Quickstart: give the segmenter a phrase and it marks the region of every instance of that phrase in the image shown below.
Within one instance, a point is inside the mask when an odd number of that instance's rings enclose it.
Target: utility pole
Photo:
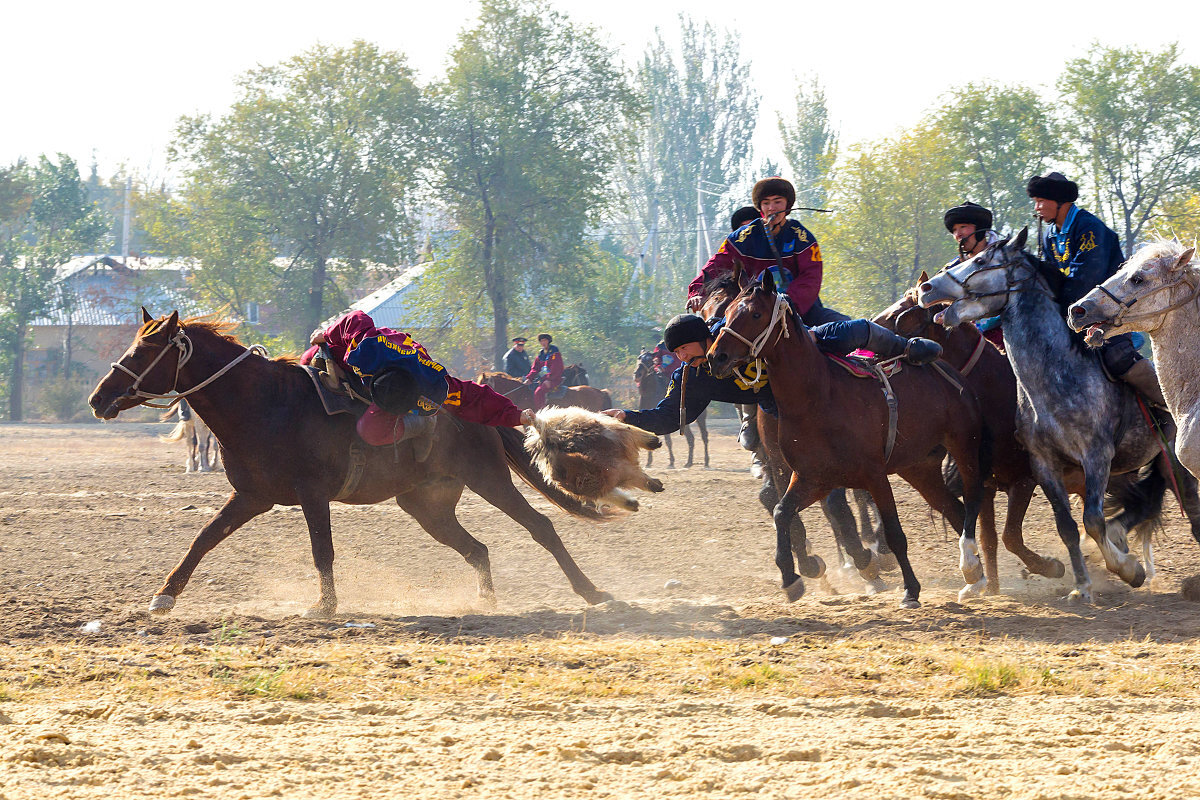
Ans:
[[[123,226],[122,235],[121,258],[123,265],[128,266],[129,249],[131,234],[130,230],[131,222],[131,201],[132,181],[131,177],[127,177],[124,195]]]

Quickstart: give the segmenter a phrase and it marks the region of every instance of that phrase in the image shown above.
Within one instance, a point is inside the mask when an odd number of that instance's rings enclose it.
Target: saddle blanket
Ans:
[[[860,378],[878,379],[878,376],[869,359],[875,355],[869,351],[857,350],[849,356],[844,357],[829,353],[824,354],[828,358],[854,376]],[[902,370],[902,363],[898,360],[892,360],[881,365],[884,375],[890,378]],[[881,366],[877,364],[873,366]]]
[[[345,392],[332,389],[323,379],[324,373],[314,367],[306,365],[304,367],[312,381],[327,415],[331,416],[343,413],[359,417],[367,410],[367,403]]]

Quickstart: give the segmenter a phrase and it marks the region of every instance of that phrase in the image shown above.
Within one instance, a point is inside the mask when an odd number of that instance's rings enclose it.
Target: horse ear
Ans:
[[[764,289],[771,294],[776,294],[777,290],[775,282],[771,273],[769,270],[765,270],[761,275],[761,282]]]
[[[1177,271],[1185,267],[1190,263],[1195,251],[1195,247],[1194,246],[1184,251],[1179,257],[1171,269],[1173,271]]]
[[[927,282],[928,282],[929,278],[926,271],[922,270],[918,279],[918,286]]]
[[[179,318],[179,314],[178,310],[174,310],[163,327],[166,330],[173,333],[178,326]]]
[[[735,258],[734,261],[734,266],[732,276],[734,282],[739,288],[742,288],[743,266],[740,260]]]
[[[1024,226],[1017,235],[1016,239],[1011,248],[1020,251],[1018,250],[1023,250],[1026,244],[1028,237],[1028,226]]]
[[[154,318],[142,305],[141,309],[143,317],[143,324],[148,323],[154,320]]]

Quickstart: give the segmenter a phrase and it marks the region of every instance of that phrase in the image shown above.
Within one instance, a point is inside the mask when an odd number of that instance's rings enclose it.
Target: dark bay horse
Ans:
[[[1003,538],[1006,548],[1020,559],[1032,573],[1052,578],[1062,577],[1066,570],[1060,560],[1044,557],[1031,550],[1023,540],[1022,523],[1036,486],[1028,454],[1016,436],[1017,405],[1016,380],[1006,356],[988,342],[974,324],[967,323],[948,329],[933,320],[934,311],[918,306],[916,289],[910,289],[903,298],[875,317],[873,321],[906,337],[919,336],[937,341],[943,348],[942,358],[957,369],[967,387],[975,393],[986,425],[992,437],[992,480],[986,483],[980,514],[980,542],[983,553],[988,595],[999,593],[995,499],[997,487],[1006,492],[1008,499]],[[920,282],[926,282],[928,276],[922,272]]]
[[[859,513],[858,525],[847,501],[846,490],[839,487],[819,502],[833,533],[840,560],[853,565],[871,593],[884,590],[886,586],[880,576],[881,569],[895,569],[895,560],[881,534],[876,537],[871,513],[874,509],[869,496],[861,490],[854,490],[853,494]],[[778,444],[779,418],[752,408],[759,431],[759,447],[756,452],[764,466],[763,482],[759,495],[760,502],[772,515],[782,494],[781,487],[786,487],[792,479],[791,470]],[[724,315],[729,305],[742,289],[739,283],[743,278],[741,271],[717,277],[704,285],[701,295],[705,300],[698,314],[707,321]],[[801,517],[797,514],[792,523],[795,528],[793,543],[807,540],[807,532]],[[864,546],[863,538],[873,539],[868,548]]]
[[[1099,547],[1108,569],[1136,588],[1145,581],[1146,570],[1128,550],[1127,533],[1157,515],[1165,488],[1161,476],[1146,490],[1153,493],[1143,505],[1139,517],[1106,523],[1103,500],[1112,475],[1137,471],[1160,454],[1155,432],[1144,422],[1137,398],[1127,385],[1106,379],[1097,356],[1073,337],[1051,288],[1062,280],[1062,274],[1044,267],[1024,249],[1028,233],[1025,228],[1017,235],[996,243],[978,255],[921,283],[918,300],[922,306],[951,303],[934,318],[948,327],[1000,313],[1007,355],[1017,382],[1019,416],[1018,437],[1029,453],[1033,471],[1054,511],[1057,530],[1069,553],[1076,583],[1067,599],[1091,603],[1091,584],[1068,495],[1073,492],[1084,496],[1084,527]],[[1193,481],[1186,485],[1183,502],[1193,520],[1200,506]]]
[[[777,536],[776,559],[789,600],[803,595],[804,587],[791,556],[795,550],[801,576],[816,577],[822,572],[818,558],[801,556],[805,549],[794,545],[791,523],[797,513],[841,486],[869,490],[882,516],[886,541],[899,563],[906,591],[900,606],[918,608],[920,585],[912,569],[888,476],[897,472],[960,531],[960,565],[967,585],[959,592],[962,598],[983,591],[985,580],[974,536],[982,489],[981,449],[987,462],[980,410],[974,396],[955,387],[934,368],[907,365],[890,379],[898,404],[894,449],[886,456],[889,427],[888,406],[878,384],[852,376],[821,353],[801,320],[793,314],[784,296],[778,294],[768,272],[763,278],[742,291],[726,310],[725,325],[707,355],[715,375],[726,376],[737,366],[762,357],[766,362],[779,413],[779,444],[793,475],[774,513]],[[964,504],[946,488],[941,472],[942,447],[957,460],[964,485]]]
[[[611,397],[608,391],[586,385],[566,386],[564,394],[557,396],[557,392],[548,397],[546,406],[565,407],[579,407],[591,411],[601,411],[612,407]],[[476,382],[488,386],[506,397],[521,409],[531,409],[534,405],[534,387],[526,384],[504,372],[484,371],[477,376]]]
[[[670,379],[666,379],[658,373],[648,359],[640,357],[633,376],[639,399],[637,408],[644,409],[653,408],[664,398],[668,390]],[[709,466],[709,458],[707,420],[707,409],[695,421],[700,431],[704,453],[704,467]],[[691,430],[691,425],[686,425],[680,430],[687,443],[688,455],[684,468],[690,468],[694,463],[695,435]],[[668,453],[668,467],[674,467],[675,462],[670,433],[662,437],[666,445]],[[653,450],[647,453],[647,467],[652,466]]]
[[[88,399],[96,417],[107,420],[150,399],[186,394],[195,412],[207,422],[220,441],[232,494],[193,542],[151,603],[151,612],[168,613],[204,555],[248,521],[278,504],[301,506],[308,526],[314,561],[320,577],[320,599],[307,613],[323,617],[336,612],[329,502],[369,504],[392,498],[434,538],[456,550],[476,571],[480,597],[495,597],[487,547],[465,530],[454,515],[456,506],[466,486],[528,530],[555,558],[577,594],[590,604],[612,599],[584,575],[565,548],[550,520],[535,510],[513,484],[509,469],[561,508],[576,516],[595,518],[599,515],[545,481],[523,447],[523,434],[515,429],[481,426],[439,414],[435,419],[433,450],[424,462],[416,462],[409,444],[370,448],[357,439],[353,415],[327,415],[308,375],[291,357],[269,360],[250,351],[228,333],[232,325],[196,320],[179,321],[177,312],[156,320],[143,309],[144,322],[130,346]]]

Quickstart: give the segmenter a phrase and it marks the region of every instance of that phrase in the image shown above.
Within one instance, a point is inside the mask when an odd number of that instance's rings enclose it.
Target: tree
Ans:
[[[1061,141],[1043,99],[1026,87],[982,84],[969,84],[944,100],[941,108],[935,111],[932,129],[940,135],[947,152],[946,163],[952,169],[947,178],[955,203],[970,199],[994,211],[994,228],[1019,228],[1030,218],[1032,206],[1025,189],[1029,177],[1041,173],[1048,160],[1061,155]]]
[[[1200,105],[1200,68],[1179,62],[1179,47],[1173,44],[1158,52],[1127,48],[1107,48],[1095,43],[1085,57],[1069,61],[1057,85],[1070,112],[1067,123],[1079,136],[1079,163],[1090,171],[1090,180],[1080,180],[1081,187],[1093,186],[1098,203],[1106,216],[1121,227],[1128,257],[1147,226],[1161,214],[1162,204],[1176,191],[1200,188],[1200,131],[1195,114]]]
[[[838,152],[838,134],[830,125],[825,92],[815,77],[809,84],[798,86],[795,109],[790,120],[778,115],[778,125],[783,145],[784,160],[791,168],[798,206],[822,207],[826,201],[828,184]]]
[[[460,241],[454,252],[460,263],[455,291],[464,296],[485,295],[492,309],[492,358],[497,367],[507,344],[512,305],[527,298],[540,303],[549,286],[577,281],[576,268],[587,225],[596,222],[607,199],[610,178],[619,153],[630,144],[629,127],[636,110],[635,98],[610,49],[600,44],[594,30],[576,25],[538,0],[483,0],[478,25],[460,35],[445,82],[433,89],[437,123],[438,163],[433,186],[457,220]]]
[[[657,223],[664,239],[664,264],[667,282],[664,310],[681,307],[685,286],[696,273],[697,206],[718,240],[727,227],[721,222],[713,223],[719,209],[726,212],[749,201],[738,194],[750,163],[751,143],[759,113],[759,97],[751,81],[748,62],[742,56],[738,36],[719,32],[709,22],[700,25],[681,14],[678,49],[667,43],[661,29],[639,65],[636,82],[649,110],[630,169],[628,194],[635,210],[637,227],[646,230]],[[706,193],[697,196],[698,180]]]
[[[226,276],[255,265],[220,262],[268,240],[288,258],[287,267],[270,275],[280,290],[276,302],[297,340],[314,328],[333,310],[344,305],[340,290],[368,260],[394,266],[414,250],[408,237],[405,199],[412,186],[425,124],[423,101],[404,57],[359,40],[344,49],[320,45],[280,64],[251,70],[238,81],[240,95],[224,118],[214,120],[206,116],[182,119],[172,151],[173,158],[186,163],[186,184],[175,221],[188,223],[191,250],[211,259],[202,268],[223,268]],[[330,266],[337,257],[344,275],[335,275]],[[233,242],[232,251],[216,243],[223,237]],[[227,286],[225,297],[237,295],[237,287]]]
[[[57,165],[43,155],[32,169],[20,164],[0,173],[0,222],[6,234],[0,254],[0,343],[8,355],[8,415],[11,420],[23,419],[24,358],[30,323],[52,309],[60,296],[54,281],[56,268],[74,256],[95,248],[104,239],[110,221],[97,207],[86,199],[86,188],[71,157],[59,153]]]
[[[946,152],[936,131],[919,127],[894,138],[852,147],[844,164],[840,166],[832,200],[838,211],[824,233],[819,233],[825,264],[823,296],[829,305],[851,315],[872,316],[899,298],[923,269],[936,270],[954,255],[953,241],[942,226],[942,212],[953,203],[953,190],[930,176],[947,174]]]

